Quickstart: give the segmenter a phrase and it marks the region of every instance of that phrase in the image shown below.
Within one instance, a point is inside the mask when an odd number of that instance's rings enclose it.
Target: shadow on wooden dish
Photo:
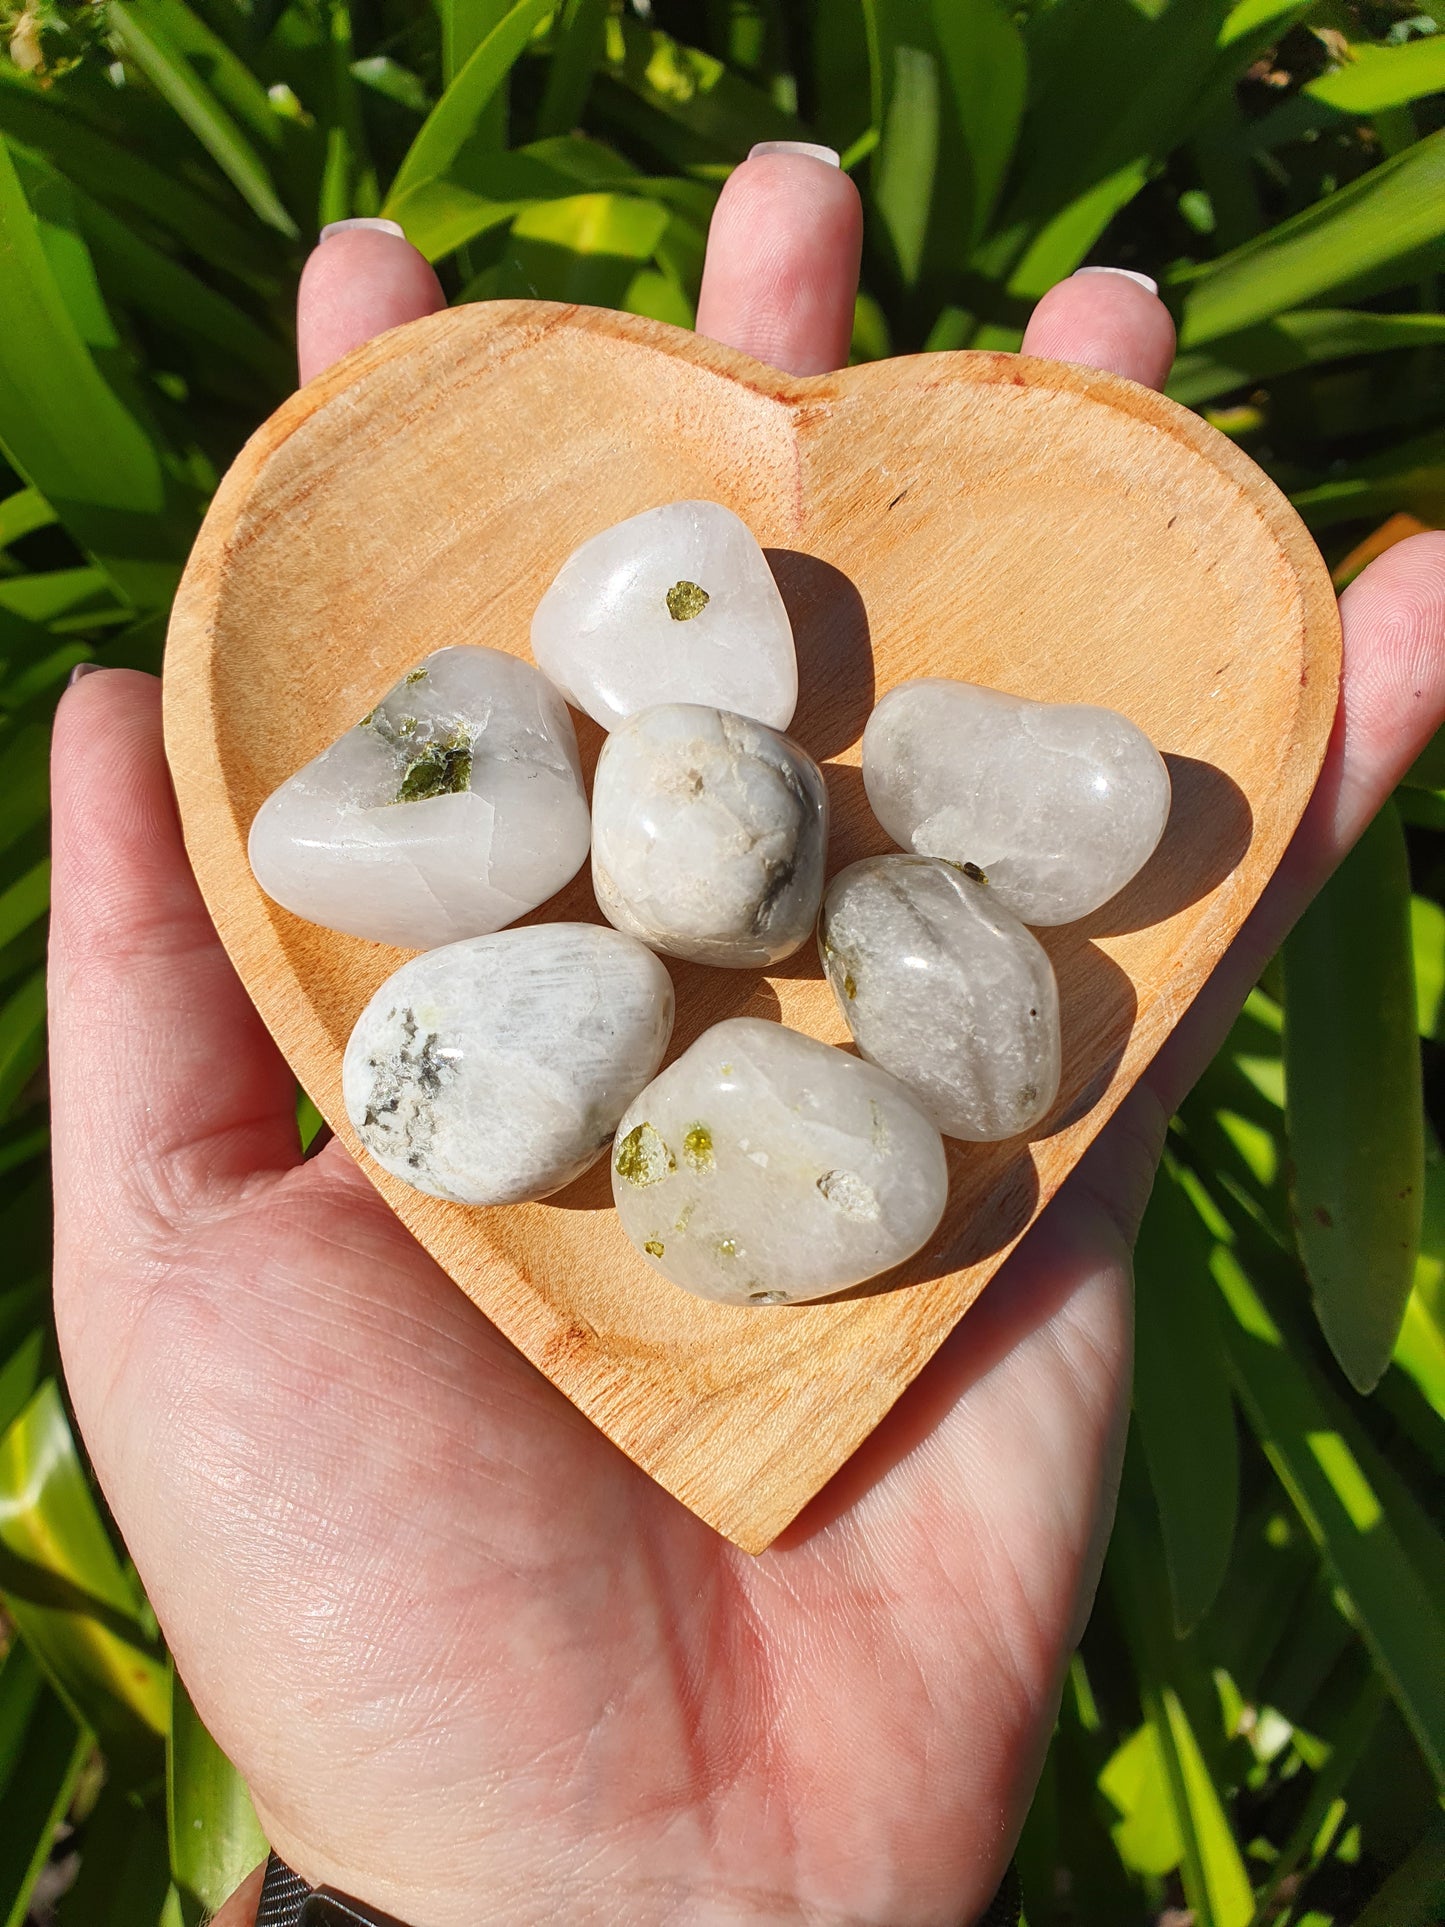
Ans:
[[[1151,1059],[1243,921],[1279,860],[1317,777],[1336,703],[1339,623],[1324,564],[1284,497],[1233,445],[1181,408],[1123,380],[1062,365],[989,354],[937,354],[794,380],[690,334],[629,316],[525,301],[464,307],[411,325],[362,348],[295,396],[250,440],[221,487],[189,565],[172,621],[166,671],[166,741],[192,862],[222,938],[266,1022],[338,1136],[360,1155],[340,1100],[340,1057],[356,1014],[403,954],[303,924],[261,895],[245,859],[248,825],[265,795],[363,714],[416,659],[445,643],[477,642],[527,655],[530,613],[562,561],[582,540],[624,517],[681,497],[715,498],[742,515],[769,553],[796,628],[804,690],[792,733],[825,765],[836,816],[829,871],[888,845],[862,798],[858,739],[876,698],[915,675],[949,675],[1047,700],[1102,702],[1131,716],[1170,759],[1176,805],[1161,850],[1129,888],[1085,924],[1044,934],[1059,973],[1065,1028],[1064,1089],[1035,1142],[950,1147],[951,1205],[929,1249],[882,1281],[823,1303],[750,1310],[696,1300],[648,1270],[617,1228],[604,1162],[553,1200],[500,1210],[467,1209],[424,1198],[362,1161],[393,1209],[474,1301],[627,1455],[714,1527],[751,1551],[767,1545],[855,1450],[955,1325]],[[766,974],[670,964],[679,999],[672,1057],[710,1023],[747,1011],[841,1044],[846,1035],[814,958],[807,951]],[[599,919],[585,874],[531,920]],[[590,773],[600,734],[579,729]]]

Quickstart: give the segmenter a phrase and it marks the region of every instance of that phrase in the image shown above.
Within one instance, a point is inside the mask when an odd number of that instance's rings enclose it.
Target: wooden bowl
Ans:
[[[742,1547],[762,1549],[854,1450],[933,1353],[1080,1157],[1196,993],[1276,867],[1317,777],[1336,704],[1340,636],[1335,601],[1317,550],[1281,494],[1232,444],[1185,410],[1124,380],[1061,364],[984,353],[932,354],[795,380],[684,331],[612,313],[523,301],[463,307],[402,328],[359,350],[294,396],[248,443],[222,485],[190,561],[172,619],[165,680],[167,744],[192,863],[224,944],[301,1082],[411,1232],[522,1351],[646,1472]],[[951,1206],[921,1256],[873,1285],[829,1301],[779,1308],[726,1308],[674,1289],[644,1265],[617,1227],[605,1158],[567,1191],[535,1205],[473,1210],[422,1197],[361,1154],[340,1100],[341,1052],[358,1011],[405,954],[305,924],[263,896],[246,863],[247,829],[265,795],[360,717],[421,656],[446,643],[473,642],[527,654],[530,613],[563,560],[585,538],[631,514],[681,497],[715,498],[741,514],[768,551],[797,634],[802,695],[792,732],[825,766],[835,813],[831,868],[888,847],[862,796],[858,742],[873,703],[900,680],[952,675],[1042,699],[1105,703],[1134,718],[1168,757],[1175,803],[1163,844],[1132,886],[1086,923],[1041,933],[1058,968],[1064,1016],[1065,1072],[1058,1109],[1030,1142],[950,1146]],[[669,963],[678,994],[674,1055],[714,1021],[742,1013],[775,1018],[837,1044],[847,1037],[811,949],[764,974]],[[585,872],[532,920],[600,919]],[[584,717],[579,732],[589,773],[601,735]]]

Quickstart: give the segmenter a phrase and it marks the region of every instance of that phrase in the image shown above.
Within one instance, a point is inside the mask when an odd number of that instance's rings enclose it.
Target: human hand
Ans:
[[[534,1922],[943,1924],[971,1920],[996,1888],[1034,1788],[1068,1655],[1086,1616],[1107,1531],[1129,1395],[1129,1250],[1169,1113],[1207,1059],[1262,963],[1445,714],[1445,537],[1423,536],[1390,551],[1346,593],[1342,708],[1319,791],[1266,898],[1169,1044],[1032,1232],[895,1411],[776,1547],[750,1560],[654,1486],[517,1354],[411,1239],[338,1144],[303,1162],[296,1146],[293,1080],[222,953],[186,863],[163,760],[157,684],[123,670],[89,676],[64,698],[57,722],[52,996],[58,1319],[71,1393],[99,1475],[196,1704],[251,1786],[267,1835],[292,1866],[421,1927]],[[798,373],[829,369],[846,357],[861,222],[852,183],[821,160],[783,153],[749,161],[728,182],[713,227],[698,324],[705,332]],[[303,376],[385,327],[442,305],[431,270],[396,236],[356,229],[328,239],[306,269],[300,320]],[[1135,280],[1090,272],[1053,289],[1035,312],[1024,346],[1161,385],[1174,345],[1164,306]],[[254,1882],[227,1915],[251,1921]]]

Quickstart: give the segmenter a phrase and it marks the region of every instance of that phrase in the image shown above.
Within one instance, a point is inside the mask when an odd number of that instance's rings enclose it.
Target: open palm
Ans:
[[[773,1550],[750,1560],[654,1486],[517,1354],[411,1239],[338,1145],[299,1160],[292,1080],[222,953],[187,867],[161,754],[158,685],[126,671],[91,676],[64,699],[57,724],[53,1028],[60,1329],[74,1401],[100,1477],[195,1700],[250,1784],[270,1839],[295,1867],[422,1927],[487,1921],[963,1923],[996,1888],[1032,1791],[1063,1673],[1098,1573],[1128,1399],[1129,1248],[1168,1116],[1276,942],[1445,714],[1445,538],[1421,537],[1390,552],[1346,596],[1346,694],[1321,789],[1274,886],[1186,1023],[983,1299],[874,1437]],[[798,373],[836,366],[846,353],[858,259],[858,202],[845,175],[807,154],[770,154],[736,171],[715,216],[699,322],[706,332]],[[441,305],[432,272],[399,237],[364,229],[334,236],[313,256],[301,293],[303,375],[380,330]],[[1025,347],[1160,384],[1173,348],[1167,312],[1136,280],[1088,273],[1061,285],[1036,311]]]

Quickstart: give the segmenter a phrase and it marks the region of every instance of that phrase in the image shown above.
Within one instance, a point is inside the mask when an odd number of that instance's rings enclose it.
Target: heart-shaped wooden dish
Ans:
[[[263,897],[247,868],[246,832],[263,797],[368,709],[417,658],[445,643],[481,643],[527,655],[531,611],[566,555],[600,528],[671,499],[711,497],[738,511],[768,550],[798,636],[802,696],[792,732],[826,767],[835,814],[830,869],[889,846],[867,810],[857,765],[860,734],[874,701],[902,679],[951,675],[1039,698],[1117,706],[1169,756],[1176,800],[1164,844],[1130,889],[1086,924],[1043,933],[1059,973],[1065,1029],[1064,1087],[1056,1114],[1031,1144],[950,1145],[951,1207],[926,1252],[872,1288],[807,1306],[740,1310],[694,1299],[648,1270],[617,1228],[605,1159],[566,1193],[533,1206],[471,1210],[424,1198],[362,1160],[389,1204],[477,1304],[615,1443],[693,1510],[748,1550],[765,1547],[867,1435],[959,1319],[1152,1057],[1241,924],[1279,860],[1316,779],[1335,708],[1340,643],[1335,602],[1319,555],[1285,499],[1233,445],[1186,411],[1126,381],[1059,364],[986,354],[937,354],[794,380],[695,336],[628,316],[535,303],[500,303],[452,310],[380,338],[301,390],[254,436],[223,483],[191,559],[171,626],[166,673],[166,737],[190,855],[224,943],[303,1085],[358,1157],[340,1097],[340,1057],[356,1014],[402,954],[301,923]],[[766,975],[670,964],[679,997],[673,1055],[710,1023],[747,1011],[843,1043],[845,1033],[811,950]],[[599,919],[586,873],[533,919]],[[600,736],[581,719],[589,774]]]

